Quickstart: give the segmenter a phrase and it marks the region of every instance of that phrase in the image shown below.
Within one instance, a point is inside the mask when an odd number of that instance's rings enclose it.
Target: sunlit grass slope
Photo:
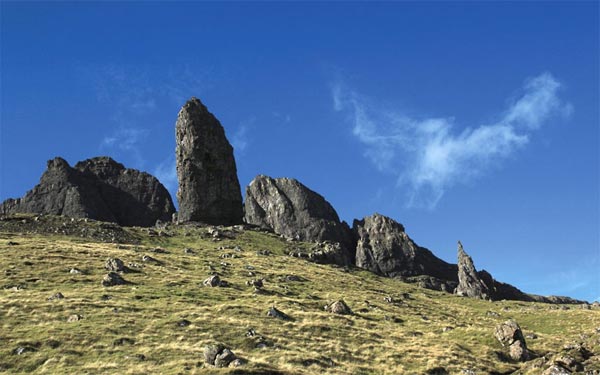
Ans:
[[[161,230],[126,228],[138,244],[104,243],[78,237],[0,231],[0,372],[66,374],[100,373],[115,374],[253,373],[314,374],[400,374],[447,373],[506,373],[519,369],[519,364],[501,360],[502,348],[492,335],[495,325],[509,318],[517,319],[525,334],[535,333],[539,338],[527,340],[529,348],[538,355],[560,350],[564,345],[580,339],[580,334],[595,335],[600,323],[600,310],[585,310],[575,305],[567,310],[545,304],[517,302],[490,302],[457,297],[374,275],[364,271],[316,264],[285,255],[290,249],[311,245],[283,240],[272,234],[241,228],[221,229],[221,240],[215,241],[206,226],[171,226]],[[203,347],[210,342],[221,342],[248,363],[237,369],[218,369],[206,367],[203,362]],[[131,284],[103,288],[104,262],[109,257],[121,259],[135,271],[122,275]],[[334,315],[324,310],[325,304],[343,298],[355,315]],[[202,286],[202,280],[216,272],[230,286],[213,288]],[[287,321],[267,317],[266,312],[271,305],[292,317]],[[264,278],[264,289],[257,293],[246,281]],[[144,254],[155,258],[158,262],[143,262]],[[59,292],[65,295],[63,299],[47,299]],[[80,320],[68,322],[71,315],[80,315]],[[81,274],[69,273],[72,268],[82,270]],[[298,276],[301,281],[292,281],[286,276]]]

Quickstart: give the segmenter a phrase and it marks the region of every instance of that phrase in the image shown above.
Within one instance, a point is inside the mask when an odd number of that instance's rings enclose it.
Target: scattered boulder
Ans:
[[[142,261],[148,263],[162,264],[162,262],[148,255],[143,255],[142,257]]]
[[[286,282],[300,282],[304,281],[304,279],[296,275],[285,275],[284,277],[280,278],[281,281]]]
[[[429,250],[418,246],[405,232],[404,226],[388,217],[379,214],[375,214],[360,220],[355,220],[353,224],[354,235],[357,239],[356,254],[356,262],[357,266],[388,277],[399,277],[423,275],[428,275],[444,280],[457,281],[457,266],[447,263],[433,255]]]
[[[168,192],[156,178],[144,172],[126,168],[121,164],[108,157],[98,157],[82,161],[72,167],[63,159],[59,157],[47,162],[47,169],[43,174],[38,184],[23,197],[18,199],[9,199],[0,205],[0,212],[4,214],[23,213],[34,213],[69,216],[75,218],[87,218],[118,223],[123,226],[152,226],[159,219],[169,219],[175,211],[173,203]]]
[[[335,314],[344,315],[352,315],[353,313],[346,303],[342,300],[338,300],[330,304],[325,307],[325,310]]]
[[[48,298],[49,301],[61,299],[63,299],[65,298],[63,294],[60,292],[57,293]]]
[[[354,243],[351,232],[346,223],[341,222],[334,208],[320,195],[294,179],[286,178],[273,178],[259,174],[246,188],[245,215],[245,222],[273,231],[288,238],[305,241],[339,243],[343,251],[342,259],[335,259],[336,263],[343,265],[353,264]]]
[[[543,372],[542,375],[570,375],[571,373],[572,372],[559,365],[555,364],[553,365],[552,365]]]
[[[237,170],[232,147],[226,138],[224,130],[221,124],[199,99],[193,97],[183,105],[178,115],[176,126],[176,166],[179,185],[177,197],[179,203],[178,222],[198,221],[214,225],[232,225],[242,223],[243,211],[241,191],[237,175]]]
[[[12,351],[13,356],[14,355],[23,355],[23,354],[36,352],[39,350],[33,346],[20,346],[16,348]]]
[[[247,285],[252,286],[258,289],[263,288],[264,284],[263,283],[263,279],[253,279],[251,280],[246,282]]]
[[[205,364],[219,368],[230,367],[237,367],[242,366],[244,362],[240,359],[229,349],[220,344],[215,343],[205,346],[204,351],[204,360]]]
[[[226,285],[220,278],[218,275],[212,275],[203,281],[203,285],[210,287],[221,287]]]
[[[76,322],[82,320],[80,319],[84,319],[82,318],[84,317],[78,314],[73,314],[68,317],[67,322],[71,323],[72,322]]]
[[[105,275],[101,283],[103,287],[107,287],[120,285],[124,285],[128,283],[122,276],[115,272],[110,271],[107,275]]]
[[[235,355],[231,350],[227,349],[223,349],[216,357],[214,363],[215,367],[220,368],[227,367],[232,361],[236,359]]]
[[[523,361],[528,359],[529,355],[524,337],[520,328],[516,321],[512,320],[507,320],[507,321],[496,326],[494,335],[499,342],[505,347],[509,347],[509,354],[510,358],[516,361]]]
[[[125,337],[120,337],[122,338],[115,339],[113,342],[113,346],[134,345],[135,344],[135,340],[131,338]]]
[[[69,272],[71,274],[83,274],[83,271],[77,268],[71,268]]]
[[[212,344],[206,345],[204,349],[204,360],[206,364],[213,365],[218,354],[224,350],[222,349],[225,349],[223,345],[214,343]]]
[[[471,257],[464,251],[462,243],[458,240],[458,277],[459,283],[455,291],[456,295],[482,299],[489,299],[489,287],[479,278]]]
[[[283,320],[291,320],[291,318],[286,314],[279,310],[273,306],[269,308],[267,312],[267,316]]]
[[[112,272],[128,272],[129,268],[125,266],[124,262],[121,259],[117,258],[108,258],[105,262],[105,269]]]

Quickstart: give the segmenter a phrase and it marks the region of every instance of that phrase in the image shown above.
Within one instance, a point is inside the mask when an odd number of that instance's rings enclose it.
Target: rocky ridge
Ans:
[[[354,221],[352,229],[340,219],[336,211],[325,198],[294,179],[258,176],[246,187],[246,200],[243,205],[233,150],[219,121],[198,98],[191,98],[180,110],[176,124],[176,166],[179,183],[177,194],[180,208],[177,218],[178,223],[197,222],[213,225],[235,225],[243,222],[277,233],[291,241],[312,241],[316,244],[309,252],[293,250],[288,255],[304,258],[315,262],[359,267],[383,276],[401,279],[424,287],[476,298],[498,300],[506,299],[555,303],[579,303],[583,302],[565,297],[547,297],[525,294],[514,286],[496,281],[486,270],[476,271],[472,258],[467,255],[459,242],[458,265],[450,264],[440,259],[427,249],[419,246],[407,235],[403,226],[391,218],[376,214]],[[0,207],[0,212],[4,216],[20,212],[69,216],[75,218],[87,218],[117,223],[123,226],[150,226],[158,222],[170,222],[175,210],[170,195],[157,179],[146,173],[126,168],[108,157],[99,157],[82,161],[71,167],[61,157],[51,160],[38,185],[22,198],[6,200]],[[216,241],[220,239],[220,231],[215,228],[213,236]],[[68,229],[58,228],[56,233]]]

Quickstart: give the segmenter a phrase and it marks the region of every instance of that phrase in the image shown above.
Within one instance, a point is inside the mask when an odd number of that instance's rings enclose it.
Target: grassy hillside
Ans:
[[[87,236],[105,224],[54,218],[40,219],[39,225],[29,216],[24,224],[17,221],[0,223],[0,343],[0,372],[66,374],[71,373],[170,374],[197,373],[368,374],[459,373],[470,374],[511,373],[524,365],[504,360],[503,349],[493,336],[495,325],[512,317],[519,322],[524,334],[537,334],[537,339],[526,339],[529,347],[538,357],[560,351],[565,345],[584,341],[592,352],[600,355],[600,310],[522,302],[489,302],[459,297],[376,276],[368,272],[312,263],[285,255],[290,249],[311,245],[287,242],[272,234],[238,228],[220,229],[220,241],[214,240],[207,227],[175,226],[160,230],[125,228],[119,236]],[[203,365],[203,348],[211,342],[221,342],[248,363],[240,369],[215,369]],[[103,288],[104,262],[109,257],[121,259],[136,272],[122,274],[131,284]],[[343,298],[355,315],[335,315],[324,310],[324,305]],[[209,288],[202,285],[203,280],[215,272],[229,283],[228,287]],[[266,316],[267,309],[273,306],[292,317],[285,321]],[[246,281],[264,278],[264,289],[258,293]],[[527,367],[530,373],[538,373],[533,360]],[[155,258],[158,262],[143,262],[144,254]],[[47,300],[58,292],[64,295],[63,299]],[[71,315],[80,315],[80,320],[68,322]],[[82,270],[80,274],[69,273],[72,268]],[[113,239],[130,244],[104,242]],[[298,276],[300,281],[288,280],[291,275]],[[48,227],[36,231],[36,225]]]

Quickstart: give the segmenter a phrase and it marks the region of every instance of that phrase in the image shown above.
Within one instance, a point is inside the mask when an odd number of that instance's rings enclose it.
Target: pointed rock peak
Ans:
[[[109,172],[107,171],[117,172],[125,169],[125,166],[108,156],[100,156],[87,159],[79,162],[75,165],[75,169],[77,169],[83,172],[89,171],[94,173],[101,172]]]
[[[55,157],[54,159],[48,160],[47,165],[47,169],[71,168],[70,167],[70,166],[66,160],[60,157]]]
[[[472,260],[470,256],[465,252],[462,244],[461,241],[458,241],[458,258],[459,262],[460,262],[462,258],[468,258],[468,259],[472,264]]]
[[[361,220],[354,220],[353,227],[364,226],[370,226],[382,228],[388,228],[393,229],[400,232],[405,232],[405,228],[402,224],[391,218],[378,213],[375,213],[370,216],[365,217]]]
[[[201,100],[195,97],[191,97],[182,107],[180,111],[180,115],[183,112],[188,112],[192,113],[195,112],[204,113],[208,113],[207,107],[203,104]]]
[[[459,284],[456,289],[455,293],[459,295],[475,298],[486,299],[490,298],[488,286],[481,280],[480,275],[477,271],[471,258],[464,250],[461,242],[458,240],[458,274]]]

